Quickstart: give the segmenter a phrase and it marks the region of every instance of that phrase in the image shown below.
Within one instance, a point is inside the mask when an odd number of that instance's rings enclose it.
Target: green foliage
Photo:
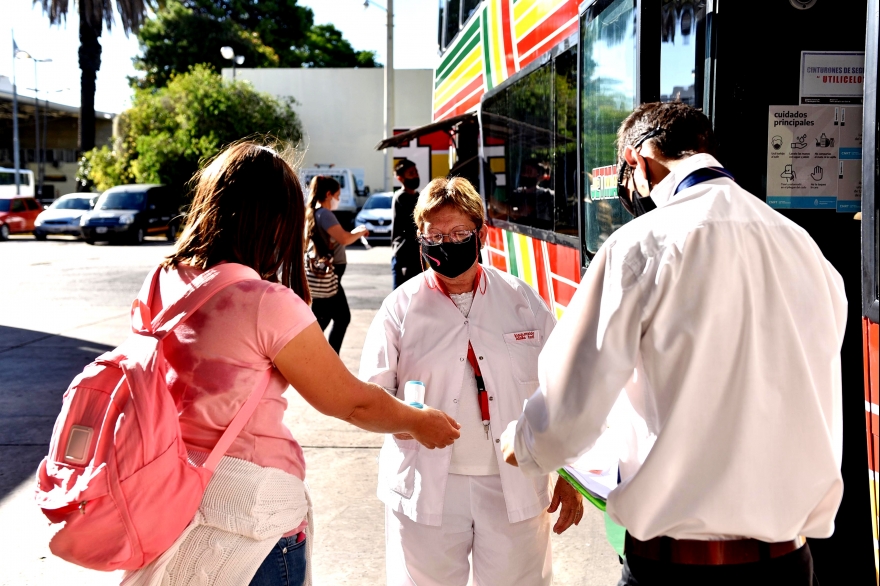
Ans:
[[[257,33],[248,31],[232,20],[218,20],[209,15],[194,12],[175,1],[168,1],[166,9],[159,12],[155,18],[147,21],[138,34],[142,54],[135,59],[135,69],[145,72],[143,78],[130,78],[131,83],[141,88],[162,87],[166,85],[173,74],[185,72],[195,65],[206,64],[214,71],[219,72],[222,67],[229,67],[230,63],[221,56],[220,47],[231,46],[237,54],[245,57],[245,65],[249,67],[276,67],[280,64],[278,55],[269,47],[263,43]]]
[[[297,142],[301,137],[300,123],[292,108],[292,101],[280,101],[266,94],[257,92],[246,82],[235,82],[223,79],[206,65],[197,65],[187,74],[173,74],[165,88],[136,90],[132,108],[120,115],[119,136],[112,150],[106,147],[87,152],[81,161],[79,177],[101,190],[123,183],[163,183],[182,189],[198,168],[200,162],[213,156],[229,143],[253,135],[272,135],[286,142]]]
[[[237,55],[245,56],[243,67],[376,67],[375,54],[370,51],[356,51],[332,24],[315,25],[312,10],[298,5],[295,0],[165,0],[165,7],[143,25],[138,33],[141,55],[135,59],[135,68],[143,73],[143,77],[130,78],[130,84],[142,88],[163,87],[174,73],[184,73],[197,64],[208,64],[215,73],[232,64],[220,55],[220,47],[231,46]]]

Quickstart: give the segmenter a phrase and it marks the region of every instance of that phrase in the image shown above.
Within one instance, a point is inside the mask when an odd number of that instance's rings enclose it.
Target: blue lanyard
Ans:
[[[685,177],[677,186],[673,195],[677,195],[681,191],[688,188],[703,182],[720,178],[726,178],[735,181],[733,175],[728,171],[721,167],[704,167],[696,170]]]

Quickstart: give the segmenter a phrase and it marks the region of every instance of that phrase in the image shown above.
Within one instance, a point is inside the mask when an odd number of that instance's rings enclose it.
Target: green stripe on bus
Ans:
[[[519,269],[516,257],[516,249],[514,235],[511,231],[504,230],[505,238],[506,236],[509,267],[509,271],[512,276],[520,277]]]
[[[493,86],[491,74],[491,57],[489,42],[489,34],[488,9],[482,11],[481,17],[482,23],[483,50],[484,54],[484,78],[487,90],[491,90]]]
[[[455,50],[446,58],[443,61],[437,69],[435,88],[439,85],[471,51],[479,42],[479,19],[475,19],[467,31],[461,34],[461,39]]]

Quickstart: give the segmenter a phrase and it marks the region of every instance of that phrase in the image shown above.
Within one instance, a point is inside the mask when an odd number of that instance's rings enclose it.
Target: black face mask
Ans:
[[[461,243],[444,242],[438,245],[430,246],[421,245],[421,253],[424,260],[435,272],[448,278],[458,277],[470,268],[478,258],[479,248],[479,239],[475,234],[469,242]]]
[[[405,178],[402,182],[406,190],[411,191],[415,191],[419,187],[420,183],[420,177],[416,177],[414,178]]]
[[[636,217],[643,215],[653,210],[657,207],[650,195],[650,189],[651,183],[649,166],[646,164],[645,168],[646,172],[646,177],[649,187],[649,195],[642,197],[637,189],[631,192],[632,201],[630,199],[630,194],[629,190],[624,188],[619,179],[618,186],[618,197],[623,207],[631,214]],[[635,180],[633,177],[633,184]]]

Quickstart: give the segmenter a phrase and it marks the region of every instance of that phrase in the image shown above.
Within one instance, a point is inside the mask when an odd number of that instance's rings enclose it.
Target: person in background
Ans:
[[[189,453],[205,455],[211,451],[244,402],[267,374],[269,383],[255,411],[225,455],[304,480],[306,467],[303,450],[283,421],[289,384],[317,411],[373,432],[407,432],[428,448],[449,446],[459,436],[458,425],[448,415],[433,409],[418,410],[392,398],[382,387],[355,379],[327,343],[308,306],[309,292],[303,265],[305,212],[302,191],[296,173],[276,150],[253,142],[241,142],[226,149],[197,174],[194,200],[181,235],[171,253],[163,261],[152,309],[153,316],[182,296],[199,275],[225,262],[246,266],[254,278],[231,285],[217,294],[163,341],[169,390],[178,407],[181,434]],[[295,520],[278,542],[255,541],[252,536],[292,513],[279,507],[293,495],[277,496],[290,485],[274,482],[256,495],[257,504],[246,510],[235,506],[242,500],[230,499],[228,513],[239,515],[239,526],[222,528],[203,524],[180,543],[170,562],[151,577],[139,569],[141,584],[219,583],[258,586],[301,586],[306,578],[306,520]],[[255,481],[240,476],[239,485],[251,487],[261,476]]]
[[[642,104],[623,122],[618,132],[619,198],[636,218],[609,236],[594,258],[540,357],[540,388],[529,400],[520,419],[503,433],[504,458],[530,475],[541,475],[573,460],[595,443],[622,388],[649,432],[630,440],[620,466],[620,484],[608,497],[607,514],[627,530],[621,585],[812,585],[812,557],[805,537],[830,537],[842,495],[841,347],[848,308],[842,279],[806,231],[739,186],[717,160],[711,123],[700,111],[679,102]]]
[[[500,432],[521,413],[523,402],[537,387],[537,357],[556,320],[539,295],[520,279],[477,262],[487,236],[482,199],[466,178],[435,179],[421,192],[414,212],[422,254],[430,269],[389,294],[369,329],[362,356],[359,376],[401,398],[409,379],[425,383],[425,403],[450,412],[461,425],[461,436],[450,448],[431,452],[421,449],[409,434],[387,435],[380,454],[378,496],[386,504],[386,561],[389,586],[465,586],[472,568],[475,584],[537,586],[551,584],[550,513],[562,507],[554,529],[559,534],[582,519],[583,506],[580,494],[563,479],[557,478],[554,486],[550,473],[532,479],[502,462],[499,446]]]
[[[391,262],[393,283],[393,290],[414,276],[422,272],[422,267],[413,214],[419,194],[417,190],[420,184],[420,179],[416,164],[405,158],[398,161],[395,166],[395,171],[397,179],[403,186],[394,193],[392,204],[392,258]]]
[[[346,246],[370,234],[364,226],[359,226],[350,232],[343,228],[333,212],[339,205],[340,195],[340,184],[332,177],[320,175],[312,178],[306,214],[306,230],[307,240],[321,239],[325,246],[323,248],[332,251],[334,270],[339,279],[338,293],[332,297],[312,300],[312,309],[322,330],[333,324],[329,334],[329,344],[339,354],[344,336],[351,319],[350,311],[341,281],[346,268]]]

